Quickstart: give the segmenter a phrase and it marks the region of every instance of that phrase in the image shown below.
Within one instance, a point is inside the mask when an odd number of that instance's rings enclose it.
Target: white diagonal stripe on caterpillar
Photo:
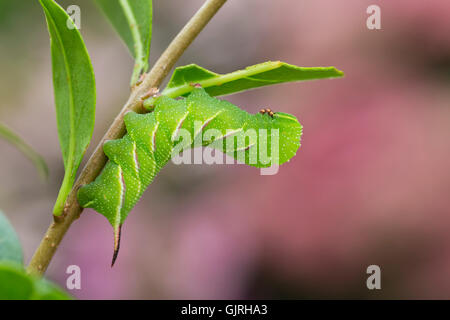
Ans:
[[[139,160],[138,159],[136,142],[134,140],[133,142],[133,157],[135,166],[135,170],[138,184],[138,193],[142,192],[141,191],[142,184],[141,181],[139,174],[140,168]]]
[[[180,120],[176,127],[176,128],[171,137],[171,141],[174,142],[175,142],[179,132],[185,120],[189,114],[189,112],[188,110]]]
[[[195,141],[197,138],[208,124],[213,120],[220,114],[224,111],[221,111],[223,110],[219,111],[211,117],[205,120],[197,132],[194,132],[194,137],[193,141]]]
[[[155,152],[156,148],[156,136],[157,130],[159,126],[159,122],[156,122],[155,126],[150,135],[151,137],[151,151],[154,152]]]

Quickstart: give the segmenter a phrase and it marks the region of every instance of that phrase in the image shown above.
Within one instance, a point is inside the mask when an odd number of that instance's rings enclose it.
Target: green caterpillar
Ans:
[[[133,112],[127,113],[124,118],[127,134],[121,139],[106,142],[103,147],[105,153],[109,160],[101,173],[94,182],[80,188],[78,192],[78,201],[82,207],[94,209],[106,217],[114,228],[114,253],[112,265],[114,264],[119,249],[121,226],[129,213],[158,173],[174,155],[194,146],[207,146],[223,152],[246,164],[261,168],[282,164],[290,160],[296,153],[300,145],[302,127],[293,115],[263,110],[257,114],[250,114],[228,102],[211,97],[201,88],[196,88],[187,98],[176,100],[162,95],[154,100],[154,112],[141,115]],[[266,152],[266,158],[260,155]],[[276,143],[278,148],[273,148]]]

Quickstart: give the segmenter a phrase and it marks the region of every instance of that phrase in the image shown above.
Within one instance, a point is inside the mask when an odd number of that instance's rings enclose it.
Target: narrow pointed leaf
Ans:
[[[0,262],[5,261],[11,261],[19,264],[23,264],[23,255],[22,248],[17,235],[13,227],[8,220],[4,214],[0,210]]]
[[[136,83],[141,73],[147,71],[148,67],[148,62],[150,51],[150,46],[152,34],[152,0],[96,0],[97,3],[108,18],[113,26],[127,46],[132,56],[135,60],[135,66],[131,82],[132,85]]]
[[[29,145],[10,129],[1,123],[0,124],[0,137],[7,141],[18,149],[33,163],[40,175],[43,179],[47,179],[48,175],[48,168],[43,158]]]
[[[283,83],[301,81],[321,79],[343,77],[343,72],[333,67],[299,67],[278,61],[274,62],[270,61],[248,67],[246,69],[227,74],[219,74],[208,70],[194,64],[183,66],[176,69],[170,81],[162,94],[174,98],[188,95],[193,89],[193,84],[200,84],[211,96],[222,96],[261,87]],[[145,104],[147,107],[151,104],[151,100],[147,100]]]
[[[58,132],[65,168],[65,176],[54,210],[54,215],[61,215],[65,201],[73,185],[78,168],[92,136],[95,118],[95,104],[96,98],[94,73],[89,56],[80,33],[65,11],[55,2],[51,0],[39,0],[45,13],[51,40],[52,65]]]

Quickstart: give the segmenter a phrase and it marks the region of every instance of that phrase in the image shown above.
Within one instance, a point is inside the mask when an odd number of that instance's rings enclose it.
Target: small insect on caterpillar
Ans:
[[[271,117],[249,113],[228,102],[209,96],[204,89],[196,87],[187,98],[175,100],[162,95],[155,99],[153,112],[145,114],[127,113],[124,118],[127,133],[123,138],[106,142],[102,148],[109,160],[95,181],[82,187],[78,192],[78,200],[81,206],[92,208],[106,217],[114,228],[114,262],[119,248],[121,226],[129,213],[158,173],[174,155],[194,146],[201,136],[209,134],[209,138],[200,145],[214,148],[248,165],[260,168],[265,168],[285,163],[294,157],[300,145],[302,127],[294,116],[279,112],[275,113],[268,109],[263,110]],[[275,144],[272,138],[274,132],[276,132],[279,143],[276,158],[271,153]],[[268,162],[260,157],[262,150],[268,150]],[[255,153],[257,158],[252,158]]]

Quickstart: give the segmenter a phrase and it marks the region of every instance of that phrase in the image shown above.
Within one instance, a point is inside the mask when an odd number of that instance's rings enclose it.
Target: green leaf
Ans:
[[[19,149],[26,157],[32,161],[38,171],[40,175],[43,179],[48,179],[48,168],[43,158],[16,134],[10,129],[1,123],[0,124],[0,137],[4,139]]]
[[[60,6],[52,0],[39,0],[45,13],[51,40],[51,46],[53,78],[58,130],[58,134],[62,151],[65,169],[65,176],[54,209],[54,214],[58,216],[62,213],[65,201],[73,185],[78,168],[91,139],[95,120],[95,104],[96,98],[94,74],[90,59],[82,38],[74,23]]]
[[[72,297],[62,290],[60,287],[49,281],[41,278],[42,279],[35,279],[34,284],[34,292],[30,299],[34,300],[65,300],[72,299]]]
[[[15,262],[21,264],[23,263],[23,254],[21,245],[18,237],[13,227],[10,223],[5,215],[0,211],[0,261],[10,261]]]
[[[72,298],[57,286],[44,279],[27,274],[25,270],[20,265],[2,262],[0,265],[0,300],[67,300]]]
[[[246,69],[227,74],[218,74],[194,64],[180,67],[175,70],[170,81],[162,94],[172,98],[188,95],[193,89],[193,84],[198,84],[202,87],[212,96],[220,96],[227,95],[260,87],[290,82],[342,77],[344,73],[333,67],[299,67],[278,61],[274,62],[267,62],[248,67]],[[151,107],[153,100],[148,99],[145,103],[145,107]]]
[[[95,0],[106,15],[128,48],[132,56],[135,60],[135,65],[130,85],[134,85],[138,80],[140,74],[147,71],[150,51],[150,46],[152,35],[152,0]]]

